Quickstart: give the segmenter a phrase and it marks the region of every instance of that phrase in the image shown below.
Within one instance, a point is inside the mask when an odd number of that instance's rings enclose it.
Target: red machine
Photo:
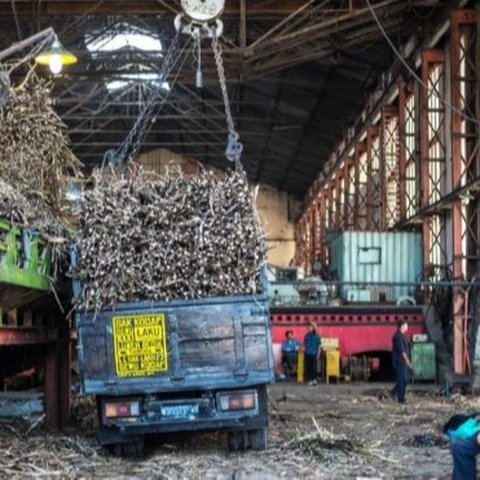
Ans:
[[[291,330],[296,338],[302,342],[310,323],[316,323],[320,336],[338,338],[340,354],[343,359],[355,356],[372,354],[372,370],[382,368],[378,355],[379,351],[387,354],[391,351],[392,337],[396,331],[398,319],[405,319],[409,325],[408,335],[411,339],[412,334],[424,333],[424,317],[422,308],[418,306],[387,306],[369,305],[352,307],[348,306],[335,307],[331,306],[305,307],[296,307],[278,306],[270,308],[272,323],[272,334],[275,352],[279,351],[280,345],[284,340],[286,331]]]

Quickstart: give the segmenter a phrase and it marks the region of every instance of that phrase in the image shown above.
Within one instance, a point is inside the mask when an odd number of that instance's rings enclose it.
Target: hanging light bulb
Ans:
[[[48,63],[50,71],[54,74],[59,74],[61,71],[63,67],[63,63],[61,57],[57,54],[53,54],[50,58]]]
[[[77,62],[76,56],[66,50],[56,37],[48,51],[41,52],[34,60],[39,64],[44,65],[48,65],[50,69],[53,74],[57,74],[61,72],[63,65],[73,64]]]

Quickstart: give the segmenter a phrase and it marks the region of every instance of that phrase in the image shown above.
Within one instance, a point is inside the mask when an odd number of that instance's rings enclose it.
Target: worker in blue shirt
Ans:
[[[396,383],[390,392],[391,398],[397,398],[399,403],[405,403],[406,389],[409,379],[409,370],[412,371],[412,366],[410,360],[410,349],[409,342],[405,334],[408,329],[408,323],[404,320],[399,320],[397,324],[397,330],[392,339],[392,364],[395,374]]]
[[[474,480],[477,478],[476,457],[480,452],[480,412],[472,415],[455,415],[450,418],[443,428],[444,433],[449,437],[451,454],[453,459],[453,469],[452,480]]]
[[[288,330],[285,334],[285,341],[281,344],[282,359],[282,363],[285,375],[287,378],[294,374],[296,368],[297,362],[297,353],[299,348],[300,342],[294,338],[292,330]]]
[[[320,357],[321,349],[320,350],[321,337],[318,335],[315,324],[310,324],[309,330],[304,339],[305,355],[305,375],[309,385],[317,385],[317,371],[318,361]]]

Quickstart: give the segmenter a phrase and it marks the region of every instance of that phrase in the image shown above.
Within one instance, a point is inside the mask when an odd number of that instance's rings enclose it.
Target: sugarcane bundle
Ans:
[[[95,310],[113,306],[117,303],[150,300],[190,299],[217,296],[258,293],[261,288],[260,273],[265,254],[261,230],[254,204],[253,193],[243,172],[234,171],[220,178],[210,171],[201,168],[196,175],[186,175],[178,168],[171,168],[162,176],[140,174],[129,180],[112,175],[106,177],[99,172],[93,175],[93,185],[72,208],[80,226],[74,235],[74,243],[77,254],[77,264],[72,273],[82,284],[81,294],[74,300],[80,309]]]
[[[20,221],[31,221],[36,214],[43,216],[45,210],[56,211],[62,201],[68,176],[77,175],[80,164],[70,149],[65,126],[53,109],[50,93],[51,88],[45,82],[33,76],[19,87],[10,88],[7,102],[0,109],[0,177],[3,183],[11,187],[0,188],[0,217],[16,219]],[[25,200],[19,204],[14,200],[21,197]]]

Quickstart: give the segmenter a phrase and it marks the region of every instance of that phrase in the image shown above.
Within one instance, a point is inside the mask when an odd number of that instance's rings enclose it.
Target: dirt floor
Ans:
[[[47,478],[184,479],[256,479],[267,480],[281,478],[295,479],[396,478],[449,478],[451,471],[451,457],[439,428],[453,412],[480,410],[480,398],[455,395],[448,399],[440,395],[440,386],[410,386],[407,406],[396,404],[387,395],[389,385],[358,383],[309,387],[292,383],[279,383],[270,387],[270,433],[269,448],[263,452],[228,453],[225,447],[225,435],[205,433],[178,435],[163,439],[148,439],[145,455],[137,459],[120,459],[106,454],[97,444],[95,436],[95,416],[92,399],[77,399],[74,403],[74,424],[63,433],[46,433],[41,426],[18,420],[0,424],[0,478]]]

